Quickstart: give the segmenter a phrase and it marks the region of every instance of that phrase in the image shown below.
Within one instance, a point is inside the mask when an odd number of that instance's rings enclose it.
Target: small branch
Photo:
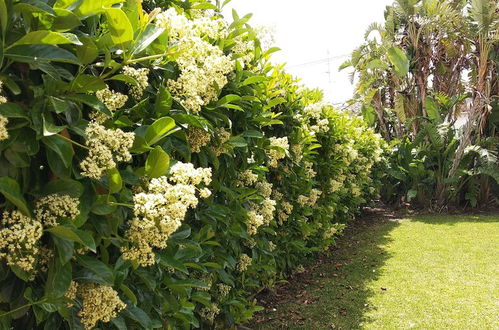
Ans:
[[[90,148],[72,140],[69,138],[65,136],[60,134],[55,134],[58,136],[69,142],[78,146],[85,149],[90,150]]]

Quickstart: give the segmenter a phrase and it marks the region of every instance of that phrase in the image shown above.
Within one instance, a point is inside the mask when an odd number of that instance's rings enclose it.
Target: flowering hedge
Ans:
[[[234,13],[231,25],[219,14],[221,8],[205,1],[90,1],[58,0],[52,5],[42,1],[0,0],[1,57],[0,142],[0,288],[0,321],[3,328],[85,329],[100,328],[187,328],[205,325],[222,327],[247,321],[258,308],[251,296],[259,290],[272,285],[303,262],[304,257],[327,248],[359,207],[377,196],[376,164],[381,158],[382,140],[360,121],[321,102],[321,93],[302,88],[279,67],[269,63],[270,54],[278,49],[267,47],[260,31],[248,25],[249,16],[239,17]]]

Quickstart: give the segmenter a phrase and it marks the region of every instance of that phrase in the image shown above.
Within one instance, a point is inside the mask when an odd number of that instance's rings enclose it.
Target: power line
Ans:
[[[332,60],[350,57],[350,53],[345,55],[336,56],[332,57],[328,57],[321,59],[313,61],[303,63],[299,64],[293,65],[288,66],[288,68],[295,68],[300,67],[317,65],[330,63],[331,59]]]

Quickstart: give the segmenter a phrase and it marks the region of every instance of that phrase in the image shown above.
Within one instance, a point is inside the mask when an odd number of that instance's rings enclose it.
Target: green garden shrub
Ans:
[[[304,89],[279,66],[270,63],[270,54],[278,50],[262,43],[261,31],[248,25],[249,16],[239,17],[234,13],[230,24],[220,14],[220,7],[205,1],[154,1],[86,0],[30,1],[0,0],[1,57],[0,140],[0,323],[3,329],[77,329],[108,328],[127,329],[225,327],[248,321],[258,309],[252,295],[264,288],[270,287],[304,262],[304,258],[327,248],[357,209],[377,197],[380,182],[375,169],[382,155],[383,141],[359,120],[322,102],[320,92]]]

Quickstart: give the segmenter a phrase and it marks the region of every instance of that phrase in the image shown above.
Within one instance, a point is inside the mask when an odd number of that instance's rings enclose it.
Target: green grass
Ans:
[[[353,225],[338,242],[338,248],[333,251],[333,256],[303,279],[292,284],[283,302],[270,307],[277,308],[275,312],[267,311],[264,316],[265,320],[256,327],[266,329],[288,328],[299,329],[499,329],[499,216],[416,216],[411,218],[396,220],[375,220]]]

